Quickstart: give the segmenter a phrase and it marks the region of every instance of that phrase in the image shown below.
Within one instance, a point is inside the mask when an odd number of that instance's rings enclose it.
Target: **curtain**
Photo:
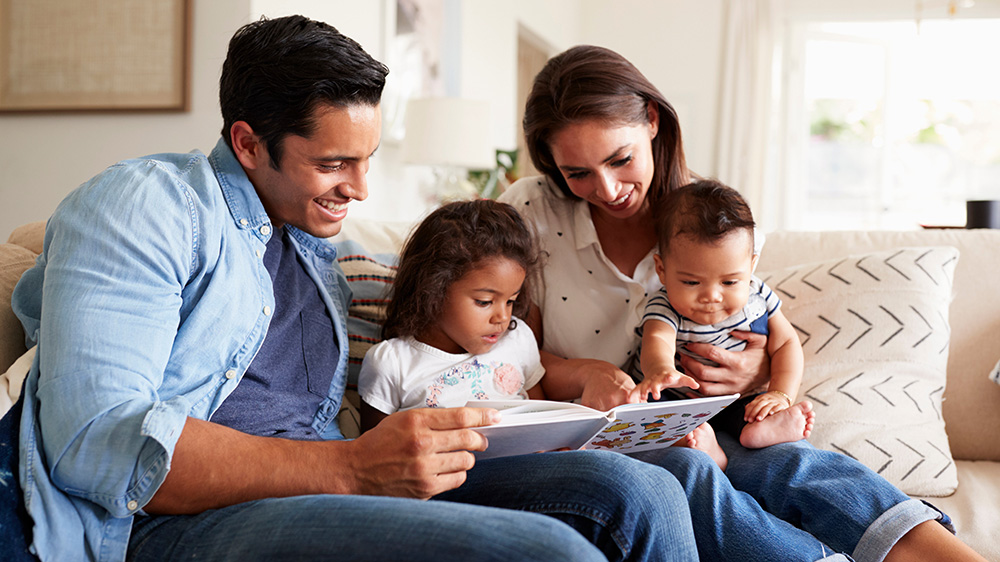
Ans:
[[[776,47],[779,0],[725,0],[723,9],[725,18],[720,104],[716,170],[718,179],[740,191],[753,210],[758,223],[773,223],[776,216],[762,222],[766,192],[773,197],[776,193],[766,188],[765,182],[770,143],[772,62]]]

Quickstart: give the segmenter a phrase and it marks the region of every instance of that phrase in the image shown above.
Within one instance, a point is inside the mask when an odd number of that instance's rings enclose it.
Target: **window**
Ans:
[[[785,103],[784,192],[786,197],[784,222],[787,229],[910,229],[925,225],[964,225],[966,199],[1000,199],[1000,68],[994,59],[1000,51],[1000,19],[959,19],[898,22],[828,23],[799,24],[789,38],[786,81],[789,103]]]

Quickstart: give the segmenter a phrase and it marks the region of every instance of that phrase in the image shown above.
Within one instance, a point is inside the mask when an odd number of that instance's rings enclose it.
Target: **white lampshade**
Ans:
[[[492,144],[492,124],[489,102],[485,101],[443,97],[413,99],[408,102],[405,118],[405,136],[403,140],[403,159],[409,163],[439,166],[452,166],[470,169],[485,169],[497,166],[495,148]]]

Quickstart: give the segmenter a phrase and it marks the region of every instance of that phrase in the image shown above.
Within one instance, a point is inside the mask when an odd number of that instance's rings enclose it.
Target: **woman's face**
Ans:
[[[651,123],[613,125],[597,120],[587,120],[569,125],[552,136],[549,146],[556,164],[573,194],[587,201],[595,211],[610,219],[627,219],[635,216],[643,209],[654,172],[652,141],[657,131],[656,111],[652,111]]]

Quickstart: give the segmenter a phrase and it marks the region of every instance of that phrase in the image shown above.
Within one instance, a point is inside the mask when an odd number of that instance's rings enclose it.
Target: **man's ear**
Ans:
[[[230,132],[233,152],[240,163],[245,169],[254,170],[268,163],[269,156],[259,136],[255,134],[249,124],[244,121],[235,121],[231,127]]]

